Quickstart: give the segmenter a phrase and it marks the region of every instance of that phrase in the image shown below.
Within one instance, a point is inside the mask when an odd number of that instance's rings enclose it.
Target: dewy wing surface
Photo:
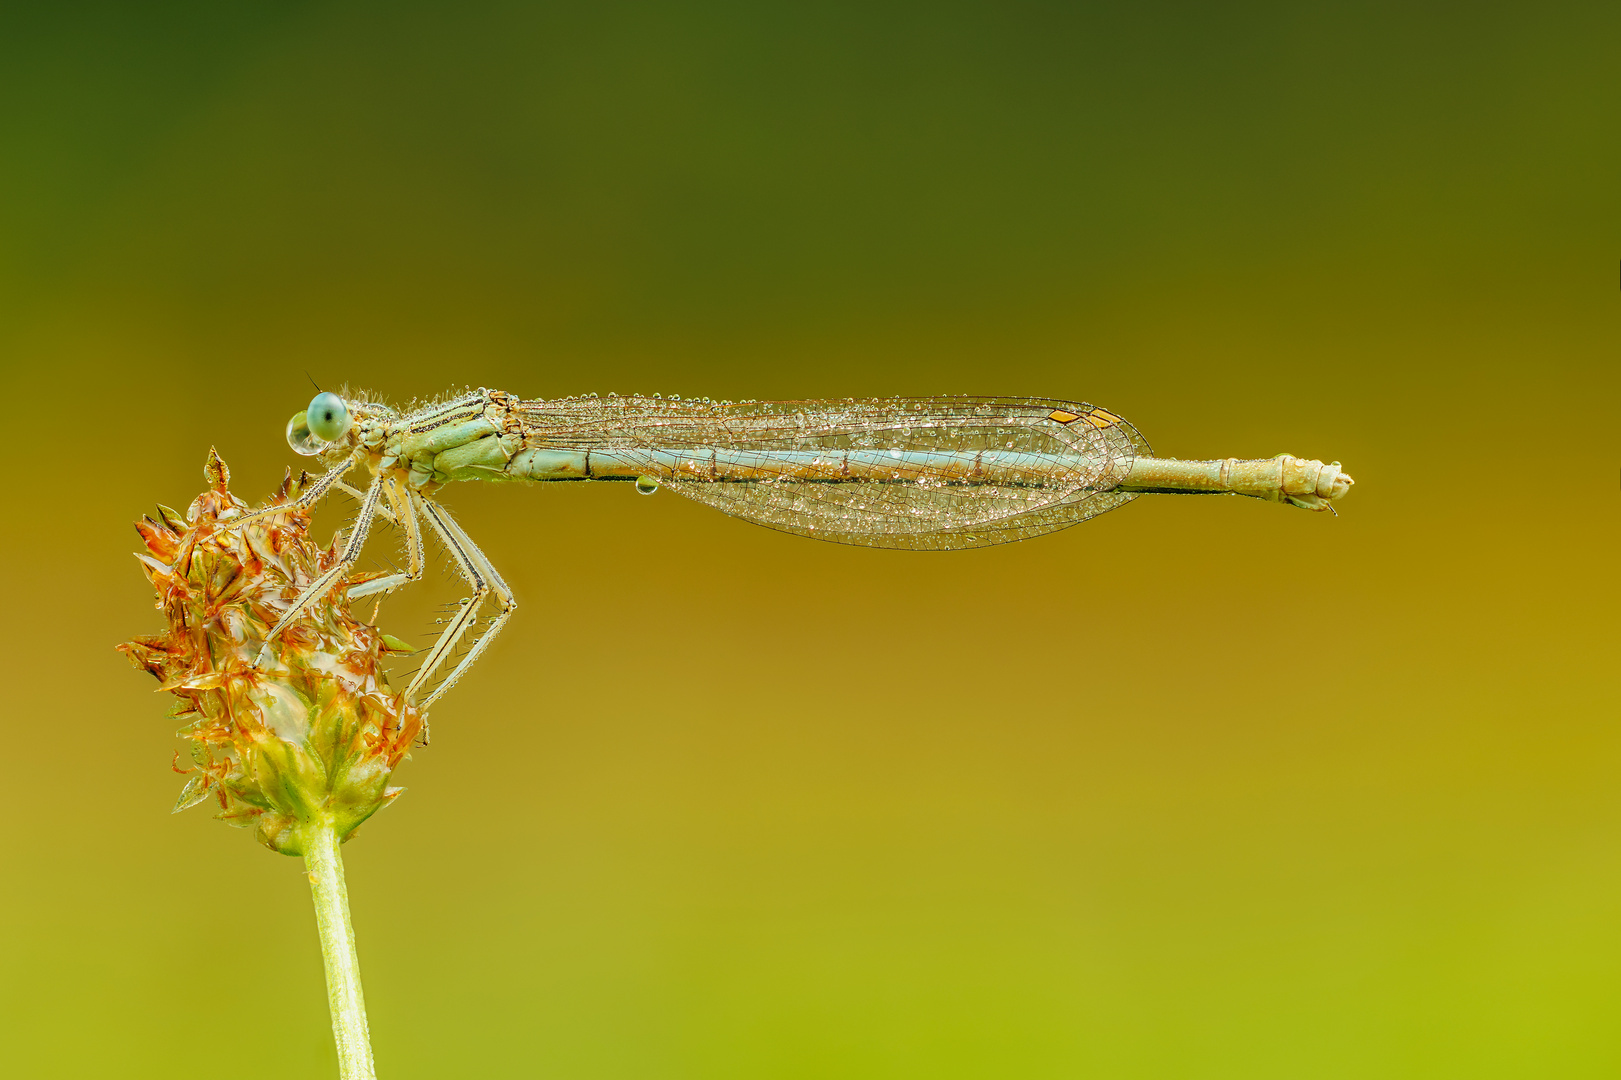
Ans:
[[[1057,531],[1130,501],[1135,495],[1113,490],[1129,472],[1134,458],[1152,452],[1131,424],[1084,403],[1046,399],[949,397],[736,403],[638,397],[587,397],[523,402],[518,406],[527,446],[589,453],[601,465],[651,477],[681,494],[741,518],[780,530],[831,541],[892,548],[951,549],[988,546]]]

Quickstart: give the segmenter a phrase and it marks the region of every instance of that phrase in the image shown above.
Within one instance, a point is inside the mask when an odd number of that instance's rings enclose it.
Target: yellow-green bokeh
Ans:
[[[410,792],[345,848],[381,1075],[403,1077],[1604,1077],[1621,1069],[1621,753],[1616,682],[1621,10],[1611,5],[765,5],[257,4],[39,5],[0,18],[0,346],[7,382],[2,873],[0,882],[0,1071],[19,1077],[320,1075],[333,1069],[313,921],[300,867],[196,811],[174,819],[165,706],[111,646],[156,626],[128,522],[158,500],[184,507],[215,444],[248,497],[267,495],[290,462],[281,427],[319,379],[406,400],[470,383],[536,396],[615,390],[740,397],[996,392],[1082,398],[1121,412],[1167,455],[1338,457],[1359,482],[1335,519],[1239,500],[1150,498],[1070,532],[1004,549],[941,555],[841,549],[745,526],[666,493],[642,500],[620,485],[449,490],[444,497],[514,586],[523,607],[485,660],[434,712],[434,741],[400,772]],[[460,586],[444,577],[383,607],[386,628],[417,637]]]

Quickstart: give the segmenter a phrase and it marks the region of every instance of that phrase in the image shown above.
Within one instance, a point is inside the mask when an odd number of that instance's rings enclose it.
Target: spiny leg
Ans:
[[[396,501],[392,494],[392,483],[390,491],[384,493],[389,499],[389,505],[380,505],[377,512],[386,520],[393,524],[398,524],[399,520],[398,508],[395,504]],[[364,501],[366,493],[339,479],[334,485],[359,501]]]
[[[321,575],[304,590],[266,636],[266,653],[270,642],[274,639],[339,581],[350,572],[359,557],[377,513],[380,498],[388,479],[387,474],[379,474],[368,489],[351,533],[344,543],[338,562]]]
[[[499,609],[489,620],[485,631],[476,641],[453,670],[423,703],[424,710],[439,699],[474,664],[514,612],[517,606],[516,600],[509,587],[481,550],[441,507],[430,503],[431,507],[440,515],[444,527],[454,533],[469,555],[475,560],[490,586],[491,593]]]
[[[385,473],[383,495],[390,507],[378,506],[379,513],[386,514],[400,526],[403,536],[406,559],[406,570],[351,587],[346,594],[351,600],[372,594],[388,592],[405,583],[419,581],[423,576],[425,563],[422,533],[414,511],[398,479]]]
[[[342,477],[350,471],[356,463],[356,459],[351,457],[315,480],[302,490],[296,498],[288,503],[250,512],[229,522],[224,528],[234,530],[259,520],[293,511],[303,511],[311,509],[335,487],[341,487],[359,496],[357,491],[342,481]]]
[[[412,701],[438,668],[450,658],[457,642],[473,624],[485,599],[493,597],[500,609],[490,620],[489,627],[448,675],[419,706],[425,710],[443,695],[465,672],[494,638],[515,609],[516,603],[508,587],[470,538],[437,504],[413,491],[408,494],[444,545],[460,572],[472,587],[473,593],[461,606],[431,649],[405,693],[406,700]]]

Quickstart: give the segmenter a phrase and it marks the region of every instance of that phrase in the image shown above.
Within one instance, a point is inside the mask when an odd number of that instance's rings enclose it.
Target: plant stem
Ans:
[[[305,862],[312,891],[321,944],[332,1024],[338,1057],[341,1080],[375,1080],[375,1075],[361,980],[341,855],[334,822],[328,817],[305,825]]]

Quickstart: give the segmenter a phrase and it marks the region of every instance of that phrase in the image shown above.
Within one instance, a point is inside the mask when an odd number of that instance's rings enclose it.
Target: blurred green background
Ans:
[[[215,444],[246,498],[266,496],[293,458],[281,430],[320,379],[407,400],[470,383],[540,398],[601,390],[740,398],[991,392],[1081,398],[1124,413],[1164,455],[1339,458],[1359,482],[1335,519],[1241,500],[1148,498],[1068,533],[1007,548],[945,555],[842,549],[752,528],[671,495],[637,499],[622,485],[451,489],[444,497],[514,586],[524,606],[486,660],[434,711],[434,741],[398,774],[410,793],[345,848],[380,1074],[386,1077],[1611,1077],[1621,1070],[1621,752],[1616,681],[1621,9],[1614,5],[253,3],[7,5],[0,17],[0,326],[8,411],[3,656],[0,1070],[14,1077],[330,1075],[335,1070],[303,868],[195,811],[174,819],[168,706],[112,645],[158,627],[129,523],[158,500],[185,508]],[[386,628],[415,638],[461,586],[442,575],[384,608]],[[354,505],[337,498],[316,520],[335,530]]]

